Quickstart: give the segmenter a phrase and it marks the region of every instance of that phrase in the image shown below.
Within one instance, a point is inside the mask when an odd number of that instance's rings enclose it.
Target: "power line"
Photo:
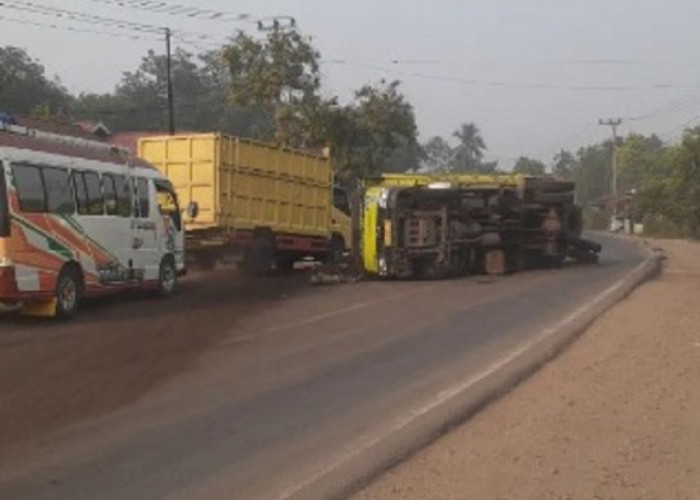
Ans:
[[[381,72],[435,81],[439,81],[494,88],[537,90],[595,91],[628,91],[651,90],[665,90],[677,88],[700,88],[700,83],[688,84],[658,84],[633,86],[625,85],[567,85],[536,83],[525,83],[501,81],[491,81],[414,72],[410,72],[379,66],[370,65],[343,60],[329,62],[335,64],[341,64]]]
[[[38,4],[33,2],[28,2],[17,0],[1,0],[0,7],[38,15],[55,17],[72,21],[110,27],[114,28],[147,33],[160,33],[163,29],[157,26],[125,20],[99,16],[87,13],[67,10]]]
[[[476,61],[491,61],[501,59],[511,60],[512,56],[479,56],[473,57],[447,59],[419,59],[397,58],[352,60],[350,61],[343,58],[330,58],[323,61],[329,64],[343,64],[347,62],[374,64],[399,65],[452,65],[463,64]],[[648,60],[636,59],[528,59],[528,62],[552,65],[630,65],[648,63]]]
[[[161,34],[163,31],[163,27],[150,24],[136,22],[127,20],[95,15],[83,12],[75,11],[48,6],[29,1],[17,0],[0,0],[0,8],[5,8],[32,14],[57,18],[76,22],[102,26],[141,33],[156,34]],[[220,40],[220,36],[210,33],[173,30],[173,33],[177,33],[183,37],[194,38],[200,40]]]
[[[528,154],[529,157],[540,158],[546,154],[555,151],[564,149],[567,143],[578,142],[583,142],[583,139],[588,137],[593,128],[597,126],[597,124],[593,122],[589,122],[583,127],[575,131],[568,134],[567,135],[546,147],[541,147],[535,150],[534,153]]]
[[[689,126],[700,120],[700,114],[692,118],[684,123],[680,125],[669,131],[659,134],[661,138],[671,139],[677,132],[686,130]]]
[[[114,37],[117,38],[126,38],[136,40],[157,40],[157,38],[143,34],[132,33],[134,34],[107,32],[102,30],[93,30],[85,28],[79,28],[67,25],[62,25],[54,23],[43,23],[36,21],[0,15],[0,21],[3,21],[16,24],[67,31],[75,33],[82,33],[91,34]]]
[[[686,106],[696,101],[700,98],[697,94],[697,92],[691,92],[686,94],[682,97],[649,112],[641,115],[625,118],[626,121],[641,121],[646,120],[660,116],[671,114],[681,110]]]
[[[128,8],[158,14],[163,14],[184,17],[192,19],[213,21],[230,22],[255,22],[258,20],[253,20],[251,15],[246,13],[239,14],[230,12],[210,9],[204,9],[178,4],[171,4],[158,0],[88,0],[93,2],[120,7]]]

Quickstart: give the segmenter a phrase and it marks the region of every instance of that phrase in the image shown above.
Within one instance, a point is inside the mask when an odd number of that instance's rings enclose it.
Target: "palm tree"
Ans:
[[[466,123],[461,125],[460,129],[454,132],[453,136],[461,141],[455,149],[453,170],[462,171],[479,171],[486,147],[485,143],[477,126],[473,123]]]

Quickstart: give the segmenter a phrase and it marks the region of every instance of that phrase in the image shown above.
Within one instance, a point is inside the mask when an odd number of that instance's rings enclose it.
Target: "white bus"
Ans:
[[[129,288],[151,287],[165,297],[176,291],[178,276],[185,272],[184,241],[182,218],[173,186],[159,171],[142,161],[130,158],[127,151],[98,141],[19,127],[6,118],[0,125],[0,301],[9,304],[21,304],[23,312],[31,315],[70,317],[76,313],[83,297],[108,293]]]

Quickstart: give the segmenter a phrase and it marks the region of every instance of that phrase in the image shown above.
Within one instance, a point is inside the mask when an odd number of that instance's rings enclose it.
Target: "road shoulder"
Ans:
[[[684,242],[661,242],[670,259],[662,276],[638,289],[628,299],[598,319],[571,348],[519,386],[514,392],[484,410],[470,421],[406,461],[354,496],[354,500],[385,499],[432,499],[499,498],[507,499],[588,498],[700,498],[700,385],[700,307],[700,245]]]

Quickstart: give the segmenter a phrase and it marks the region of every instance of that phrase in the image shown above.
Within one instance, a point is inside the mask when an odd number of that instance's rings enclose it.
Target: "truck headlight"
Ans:
[[[387,267],[387,263],[385,258],[381,256],[378,260],[378,264],[379,274],[382,275],[386,275],[388,270]]]
[[[379,199],[378,204],[380,208],[385,209],[387,208],[388,199],[389,195],[389,189],[385,188],[382,188],[379,194]]]

